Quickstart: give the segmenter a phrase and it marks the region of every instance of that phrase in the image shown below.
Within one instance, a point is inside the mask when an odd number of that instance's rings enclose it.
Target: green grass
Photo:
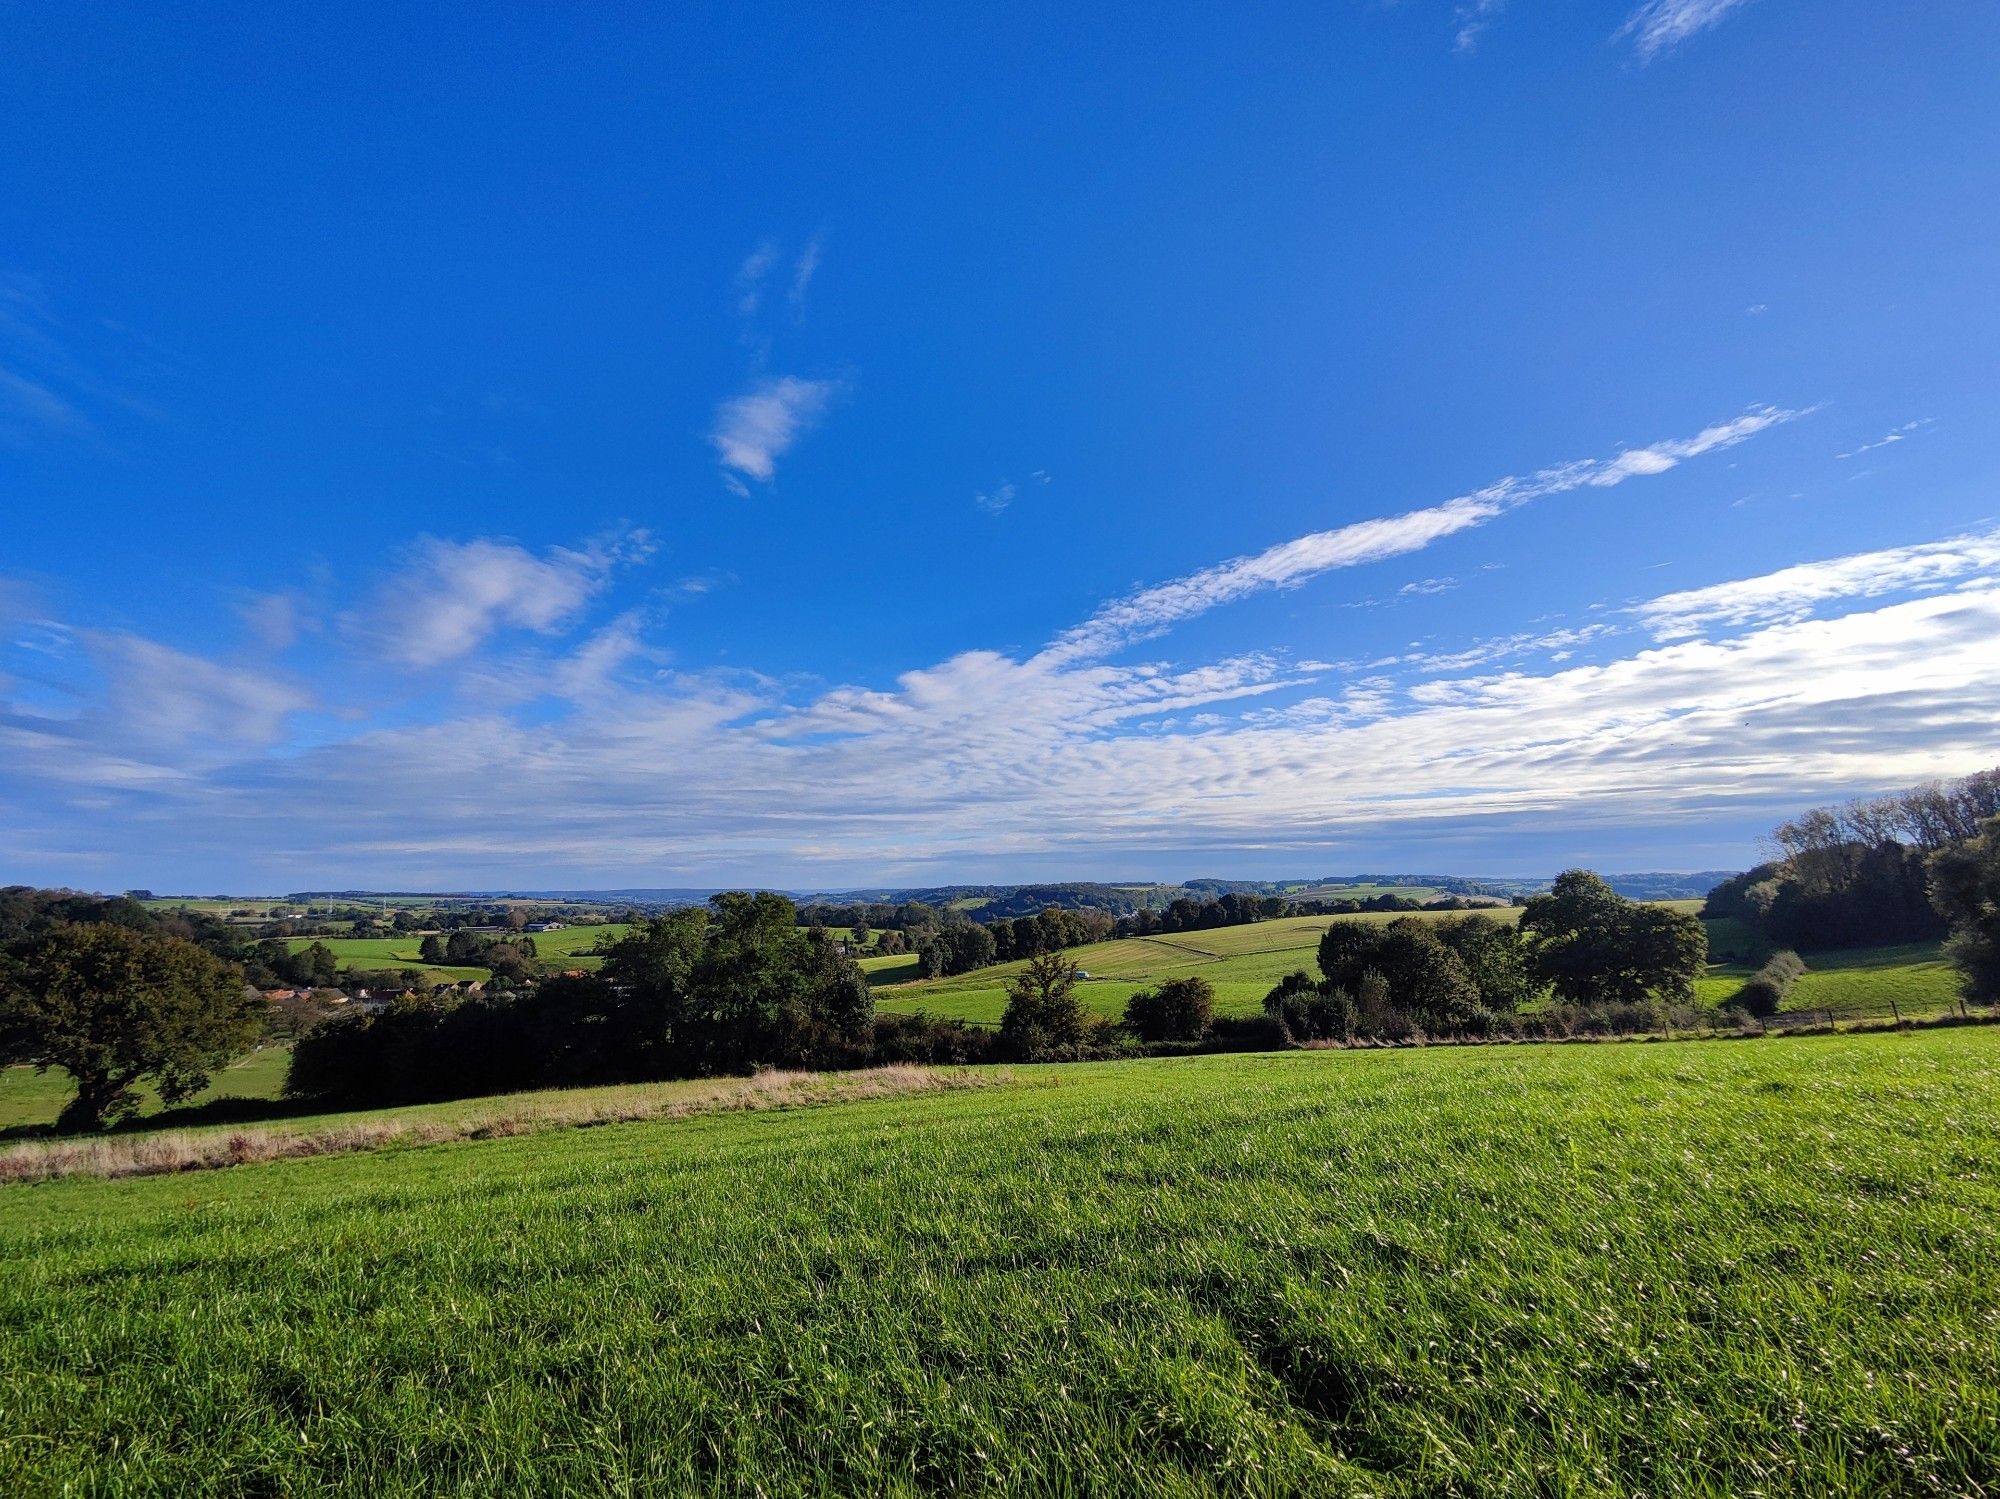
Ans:
[[[75,1180],[0,1189],[0,1468],[13,1492],[505,1494],[918,1492],[1689,1495],[1980,1494],[2000,1479],[2000,1028],[1859,1037],[1217,1057],[1017,1071],[1015,1085],[946,1095],[602,1128],[117,1182]]]
[[[76,1094],[70,1075],[56,1068],[38,1075],[32,1067],[17,1066],[0,1069],[0,1129],[53,1123],[61,1110]],[[211,1075],[210,1087],[189,1103],[201,1103],[225,1096],[266,1099],[281,1095],[290,1053],[288,1046],[266,1046]],[[142,1086],[145,1115],[157,1112],[160,1106],[155,1093]]]
[[[1093,1014],[1118,1018],[1131,994],[1173,977],[1201,976],[1215,989],[1217,1015],[1238,1016],[1259,1013],[1265,996],[1285,975],[1299,968],[1317,974],[1317,947],[1321,934],[1336,921],[1384,924],[1409,913],[1366,913],[1341,916],[1300,917],[1156,937],[1128,938],[1071,949],[1070,956],[1092,977],[1078,986],[1085,1006]],[[1007,981],[1025,965],[1018,962],[993,966],[955,977],[876,988],[877,1010],[894,1013],[922,1013],[996,1026],[1005,1008]],[[889,968],[887,959],[870,977],[878,985],[895,982],[886,975],[915,974],[914,959],[906,969]],[[1519,909],[1500,908],[1488,913],[1501,922],[1518,920]],[[1460,913],[1421,913],[1428,919]]]
[[[426,965],[421,958],[422,935],[404,934],[387,937],[361,938],[330,938],[296,937],[285,939],[288,949],[296,953],[319,941],[334,953],[340,971],[420,968],[434,980],[484,980],[491,975],[486,967],[470,965]],[[520,934],[534,938],[538,959],[547,967],[596,969],[603,959],[586,951],[615,941],[630,930],[629,924],[609,923],[592,926],[570,926],[558,931]],[[496,931],[482,935],[501,936]]]
[[[1838,1019],[1900,1016],[1907,1019],[1932,1016],[1958,1009],[1959,973],[1942,955],[1940,943],[1931,942],[1861,949],[1820,951],[1803,955],[1807,968],[1783,1003],[1786,1012],[1830,1008]],[[1697,999],[1704,1004],[1726,1004],[1756,970],[1754,964],[1711,964],[1707,975],[1696,982]]]

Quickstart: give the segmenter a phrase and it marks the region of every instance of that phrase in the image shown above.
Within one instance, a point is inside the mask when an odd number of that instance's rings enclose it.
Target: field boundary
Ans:
[[[492,1099],[464,1117],[443,1120],[400,1117],[386,1109],[383,1117],[322,1127],[274,1127],[204,1132],[173,1130],[129,1137],[72,1137],[22,1143],[0,1151],[0,1184],[37,1182],[76,1176],[104,1179],[167,1174],[407,1146],[502,1138],[547,1131],[728,1113],[759,1112],[1005,1085],[1015,1080],[1005,1068],[947,1069],[898,1064],[844,1073],[770,1071],[717,1081],[705,1089],[647,1096],[643,1083],[616,1097],[564,1098],[560,1095]]]

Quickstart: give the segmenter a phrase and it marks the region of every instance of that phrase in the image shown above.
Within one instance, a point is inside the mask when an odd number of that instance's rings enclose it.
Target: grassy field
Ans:
[[[172,1177],[0,1187],[0,1472],[13,1492],[534,1494],[916,1492],[1694,1495],[1987,1494],[2000,1478],[2000,1029],[1858,1037],[1213,1057],[1032,1070],[977,1091],[389,1150]]]
[[[1782,1007],[1789,1011],[1831,1008],[1839,1019],[1860,1015],[1922,1017],[1957,1009],[1958,973],[1942,956],[1941,945],[1935,942],[1805,954],[1807,972],[1800,977]],[[1705,1004],[1725,1004],[1756,970],[1754,964],[1712,964],[1706,977],[1697,981],[1697,997]]]
[[[422,935],[406,934],[397,936],[373,938],[325,938],[297,937],[286,939],[287,948],[296,953],[320,941],[335,954],[340,970],[359,968],[363,970],[421,968],[434,979],[483,980],[489,976],[487,968],[469,965],[426,965],[421,958]],[[586,950],[614,942],[629,930],[629,924],[608,923],[594,926],[571,926],[557,931],[521,934],[533,937],[539,959],[550,966],[591,970],[601,965],[601,957],[586,954]]]
[[[1217,1015],[1234,1016],[1259,1013],[1266,993],[1295,968],[1317,975],[1316,951],[1320,934],[1335,921],[1390,922],[1398,913],[1369,913],[1335,917],[1303,917],[1161,937],[1131,938],[1073,949],[1071,955],[1091,977],[1078,987],[1088,1011],[1117,1019],[1131,994],[1172,977],[1201,976],[1215,988]],[[1833,1007],[1844,1016],[1933,1016],[1956,1008],[1956,974],[1934,943],[1805,955],[1809,968],[1788,999],[1786,1009]],[[1007,980],[1024,964],[997,965],[953,978],[917,981],[914,957],[863,960],[880,1010],[891,1013],[922,1013],[996,1026],[1005,1008]],[[1707,1006],[1726,1002],[1755,970],[1755,964],[1714,963],[1696,984],[1698,1000]],[[1505,922],[1519,919],[1519,908],[1498,908],[1484,914]],[[1690,911],[1699,910],[1701,901],[1662,903]],[[1710,938],[1718,946],[1731,935],[1724,924],[1725,931]],[[1428,920],[1459,913],[1418,913]]]
[[[67,1073],[57,1068],[38,1075],[32,1067],[0,1067],[0,1130],[26,1125],[51,1125],[64,1106],[75,1096],[75,1085]],[[189,1103],[201,1103],[225,1096],[266,1099],[280,1096],[290,1055],[289,1046],[268,1046],[243,1057],[211,1076],[211,1086]],[[145,1114],[157,1112],[159,1105],[155,1094],[142,1087]]]
[[[1259,1013],[1266,994],[1288,973],[1302,968],[1315,973],[1319,936],[1336,921],[1383,924],[1409,913],[1365,913],[1356,915],[1300,917],[1167,936],[1127,938],[1073,949],[1071,955],[1090,976],[1078,989],[1090,1013],[1118,1017],[1131,994],[1173,977],[1199,975],[1215,988],[1217,1014],[1229,1016]],[[879,959],[862,963],[876,989],[877,1010],[895,1013],[922,1012],[984,1024],[997,1024],[1005,1006],[1006,983],[1024,964],[999,964],[957,977],[915,982],[915,959]],[[1501,921],[1518,920],[1518,908],[1498,908],[1488,914]],[[1420,913],[1427,919],[1460,913]]]

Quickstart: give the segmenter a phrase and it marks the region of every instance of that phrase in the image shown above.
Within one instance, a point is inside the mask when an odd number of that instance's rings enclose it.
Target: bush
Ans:
[[[1796,981],[1806,971],[1805,964],[1794,951],[1782,950],[1772,954],[1760,969],[1728,1002],[1762,1020],[1776,1014]]]
[[[1141,1041],[1194,1041],[1206,1034],[1211,1024],[1213,1009],[1213,990],[1206,980],[1196,977],[1167,980],[1157,990],[1141,991],[1131,996],[1125,1010],[1125,1024]]]
[[[992,1062],[998,1054],[999,1038],[995,1031],[956,1020],[945,1020],[922,1014],[876,1014],[872,1041],[868,1060],[875,1064],[906,1063],[936,1065],[965,1065]]]
[[[1306,972],[1297,971],[1285,977],[1264,999],[1264,1012],[1286,1043],[1295,1045],[1315,1041],[1350,1041],[1356,1032],[1357,1011],[1347,992],[1328,983],[1315,983]]]

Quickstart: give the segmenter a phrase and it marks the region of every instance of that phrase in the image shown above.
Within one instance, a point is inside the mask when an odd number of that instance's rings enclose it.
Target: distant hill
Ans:
[[[1262,881],[1197,877],[1178,883],[1138,880],[852,888],[828,891],[788,889],[778,891],[803,904],[917,903],[960,910],[987,920],[1036,912],[1050,906],[1068,909],[1094,908],[1121,915],[1144,909],[1162,910],[1176,899],[1212,900],[1224,894],[1277,895],[1293,899],[1335,899],[1397,891],[1507,899],[1546,891],[1552,878],[1488,877],[1405,872],[1346,874]],[[342,891],[293,892],[284,898],[296,902],[396,900],[533,901],[551,904],[606,905],[664,909],[703,904],[725,887],[635,887],[602,889],[522,888],[448,892]],[[1605,873],[1608,884],[1628,898],[1652,900],[1700,898],[1737,871]]]

